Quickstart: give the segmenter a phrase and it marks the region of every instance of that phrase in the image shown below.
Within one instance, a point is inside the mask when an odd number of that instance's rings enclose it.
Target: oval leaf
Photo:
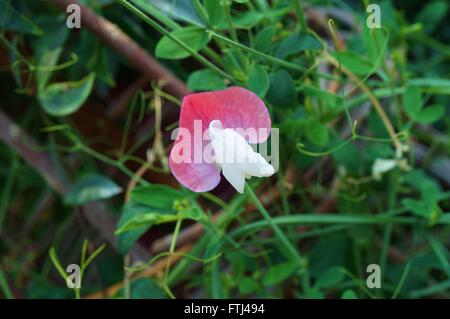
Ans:
[[[403,96],[403,103],[405,111],[410,118],[412,119],[416,119],[416,118],[420,112],[423,106],[422,97],[422,95],[419,89],[415,87],[407,87],[407,88]]]
[[[100,200],[112,197],[122,192],[122,188],[113,181],[108,178],[101,175],[88,175],[80,180],[74,184],[66,195],[64,199],[65,203],[71,205],[80,205],[89,202],[93,201]]]
[[[297,101],[297,95],[295,87],[294,82],[290,74],[284,70],[280,70],[270,76],[270,87],[267,93],[267,98],[271,104],[277,107],[290,107],[294,105]]]
[[[264,286],[270,286],[278,284],[290,277],[297,269],[298,268],[297,263],[290,262],[286,262],[274,266],[274,267],[270,268],[264,276],[262,281],[263,281]]]
[[[252,66],[253,67],[249,70],[248,79],[248,88],[259,96],[264,97],[268,90],[270,84],[269,77],[265,68],[259,65],[256,64]]]
[[[329,142],[329,131],[327,127],[323,124],[316,120],[312,120],[307,124],[306,129],[306,135],[309,141],[320,147],[326,146]]]
[[[444,116],[445,112],[445,108],[441,105],[432,105],[434,106],[429,106],[423,109],[418,115],[416,119],[417,122],[425,124],[430,124],[435,122],[439,120]]]
[[[225,89],[226,87],[225,83],[223,78],[221,77],[215,72],[209,69],[205,69],[193,72],[189,77],[187,81],[187,85],[190,90],[195,91],[203,91],[218,90]]]
[[[369,61],[363,58],[358,54],[354,52],[350,51],[345,51],[337,53],[335,52],[331,54],[337,59],[337,60],[341,62],[342,66],[346,67],[352,72],[357,75],[366,75],[374,71],[373,64]]]
[[[345,275],[341,268],[342,267],[333,267],[331,268],[330,268],[321,275],[318,279],[315,285],[316,288],[326,288],[334,286],[340,282],[344,279]]]
[[[88,97],[91,92],[96,74],[92,73],[79,81],[73,82],[64,82],[51,84],[42,91],[39,95],[39,100],[42,106],[47,113],[54,116],[65,116],[74,113],[81,107]]]
[[[196,27],[187,27],[185,28],[181,28],[171,32],[171,35],[175,37],[181,41],[189,45],[190,48],[196,52],[206,47],[209,41],[209,35],[201,29]],[[168,36],[164,36],[158,43],[156,47],[155,53],[156,57],[160,58],[171,59],[180,59],[188,57],[192,54],[174,42]]]
[[[154,184],[135,188],[131,194],[131,200],[136,203],[145,205],[150,207],[157,208],[172,209],[175,201],[184,198],[183,194],[179,191],[168,186],[159,184]]]

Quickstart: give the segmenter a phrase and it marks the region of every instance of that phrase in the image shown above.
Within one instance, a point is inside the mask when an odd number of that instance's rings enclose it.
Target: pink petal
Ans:
[[[178,143],[182,142],[179,134],[169,156],[169,165],[172,172],[176,179],[182,184],[193,191],[198,192],[204,192],[209,191],[216,187],[220,181],[220,173],[215,164],[201,163],[194,163],[194,152],[199,149],[194,147],[194,120],[201,120],[201,132],[202,136],[212,120],[220,120],[224,128],[241,129],[246,130],[250,128],[254,128],[258,134],[250,138],[247,136],[249,143],[262,143],[267,139],[270,133],[271,125],[271,121],[266,107],[264,103],[257,95],[250,91],[239,87],[232,87],[225,90],[192,94],[184,97],[181,109],[179,128],[187,129],[190,133],[191,137],[191,159],[190,163],[181,162],[175,160],[176,156],[174,150]],[[209,141],[202,141],[203,149],[204,150]]]
[[[246,89],[239,87],[232,87],[224,90],[192,94],[184,97],[180,117],[180,121],[179,126],[187,128],[192,131],[194,120],[198,119],[202,120],[202,131],[208,128],[211,121],[217,119],[221,121],[224,128],[230,128],[234,129],[241,128],[245,130],[251,128],[256,129],[260,134],[255,138],[249,140],[250,143],[262,143],[267,139],[270,133],[271,125],[270,117],[267,108],[262,100],[254,93]],[[258,131],[260,129],[265,129],[262,131]]]
[[[214,164],[198,163],[175,163],[172,158],[172,151],[169,160],[169,166],[173,174],[178,181],[178,182],[191,190],[195,192],[207,192],[215,188],[219,184],[220,180],[220,174],[218,170]]]

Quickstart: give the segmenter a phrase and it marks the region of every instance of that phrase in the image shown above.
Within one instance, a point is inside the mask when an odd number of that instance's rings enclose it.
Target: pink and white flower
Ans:
[[[232,87],[224,90],[192,94],[184,97],[181,110],[179,125],[174,145],[170,153],[169,164],[172,173],[179,182],[191,190],[197,192],[207,192],[216,187],[220,181],[220,172],[238,192],[242,193],[244,189],[245,179],[254,176],[260,177],[271,176],[274,172],[273,166],[268,163],[261,154],[256,153],[249,144],[256,144],[265,142],[269,137],[271,129],[271,122],[268,111],[263,101],[255,93],[240,87]]]

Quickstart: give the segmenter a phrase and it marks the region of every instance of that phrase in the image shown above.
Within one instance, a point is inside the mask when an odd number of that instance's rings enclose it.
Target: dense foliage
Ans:
[[[372,12],[365,11],[370,1],[314,0],[81,0],[81,28],[69,28],[67,23],[77,11],[66,12],[67,0],[0,0],[0,296],[11,298],[63,298],[86,297],[136,298],[235,297],[283,298],[448,298],[450,289],[450,107],[450,4],[444,0],[379,1],[381,27],[371,28]],[[168,166],[172,130],[176,128],[182,97],[191,92],[218,90],[232,86],[246,87],[263,99],[269,110],[273,127],[279,129],[279,169],[272,178],[252,178],[245,194],[237,194],[224,179],[212,193],[193,193],[176,182]],[[70,263],[81,266],[81,288],[69,289],[65,281],[71,275]],[[370,288],[366,281],[376,264],[381,271],[380,288]],[[296,248],[293,258],[283,239]],[[274,225],[283,233],[273,232]]]

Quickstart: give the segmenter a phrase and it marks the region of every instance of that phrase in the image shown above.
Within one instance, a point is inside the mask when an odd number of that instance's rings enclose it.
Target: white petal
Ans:
[[[274,174],[274,170],[273,166],[266,161],[263,156],[262,157],[259,153],[253,152],[251,155],[252,159],[247,163],[242,164],[241,168],[246,175],[261,177],[266,177],[270,176]]]
[[[235,168],[236,167],[232,164],[223,164],[222,167],[222,174],[239,193],[244,193],[245,178],[244,174],[239,170]]]
[[[382,175],[383,174],[391,170],[397,165],[397,161],[396,160],[388,159],[376,159],[372,167],[372,176],[376,179],[380,179]]]
[[[274,168],[259,154],[253,151],[252,147],[248,144],[244,137],[231,129],[223,129],[220,121],[214,119],[209,126],[209,133],[214,151],[215,155],[216,165],[222,168],[223,175],[233,186],[238,192],[242,193],[244,189],[245,179],[252,176],[263,177],[271,176],[274,172]]]

